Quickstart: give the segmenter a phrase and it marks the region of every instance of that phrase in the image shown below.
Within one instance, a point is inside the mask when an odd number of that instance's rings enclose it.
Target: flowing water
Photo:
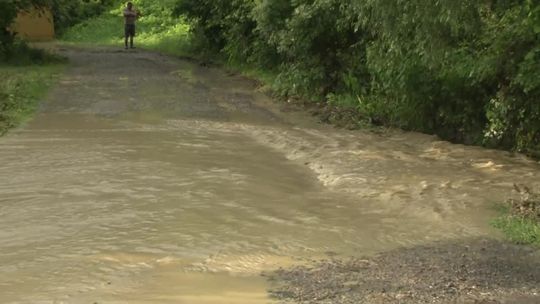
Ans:
[[[377,134],[370,132],[337,130],[312,123],[309,119],[276,113],[265,96],[245,79],[169,57],[143,52],[123,53],[108,49],[84,50],[63,50],[73,63],[45,101],[38,115],[26,126],[0,139],[0,303],[269,303],[266,293],[268,286],[260,272],[331,255],[351,256],[376,253],[398,247],[478,236],[497,236],[488,221],[496,214],[491,207],[509,196],[514,182],[540,187],[540,167],[537,162],[503,152],[450,144],[425,135],[393,131]]]

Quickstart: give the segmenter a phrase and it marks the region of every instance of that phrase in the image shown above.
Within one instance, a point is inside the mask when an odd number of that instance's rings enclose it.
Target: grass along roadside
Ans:
[[[0,66],[0,135],[4,134],[11,128],[18,126],[30,117],[34,112],[37,107],[39,100],[44,97],[47,91],[59,76],[63,69],[64,65],[60,63],[50,63],[52,64],[19,66]]]
[[[493,221],[492,224],[495,227],[501,230],[509,240],[518,244],[534,245],[535,246],[540,247],[540,224],[532,220],[522,218],[506,213]]]
[[[497,219],[492,221],[492,225],[502,231],[508,239],[516,243],[532,245],[540,247],[540,194],[535,193],[526,187],[515,185],[514,187],[520,198],[508,200],[506,204],[497,207],[501,214]]]

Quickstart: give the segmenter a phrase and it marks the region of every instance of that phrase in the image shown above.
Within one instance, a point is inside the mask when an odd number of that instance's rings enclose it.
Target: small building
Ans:
[[[55,35],[53,15],[49,9],[45,8],[33,8],[28,10],[19,12],[14,24],[9,28],[21,38],[28,41],[44,41],[53,40]]]

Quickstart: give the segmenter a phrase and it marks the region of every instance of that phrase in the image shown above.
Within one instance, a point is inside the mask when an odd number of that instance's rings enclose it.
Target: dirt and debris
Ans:
[[[363,303],[398,303],[403,304],[442,303],[481,303],[485,304],[514,303],[532,304],[540,302],[540,251],[528,247],[518,246],[497,240],[476,239],[465,242],[461,241],[436,244],[396,250],[380,254],[374,257],[342,259],[336,258],[317,262],[309,266],[300,266],[289,269],[281,269],[269,275],[274,287],[270,292],[273,297],[284,303],[356,304]]]

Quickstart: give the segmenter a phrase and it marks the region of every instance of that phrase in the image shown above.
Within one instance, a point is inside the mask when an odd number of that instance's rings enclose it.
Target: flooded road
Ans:
[[[540,166],[535,162],[503,152],[450,144],[425,135],[392,131],[382,134],[337,130],[278,112],[267,98],[245,79],[191,63],[141,51],[126,53],[107,49],[63,51],[73,64],[50,94],[32,122],[0,139],[0,303],[269,303],[266,283],[260,272],[331,255],[356,256],[435,241],[497,235],[488,222],[495,214],[492,205],[507,198],[514,182],[540,187]]]

